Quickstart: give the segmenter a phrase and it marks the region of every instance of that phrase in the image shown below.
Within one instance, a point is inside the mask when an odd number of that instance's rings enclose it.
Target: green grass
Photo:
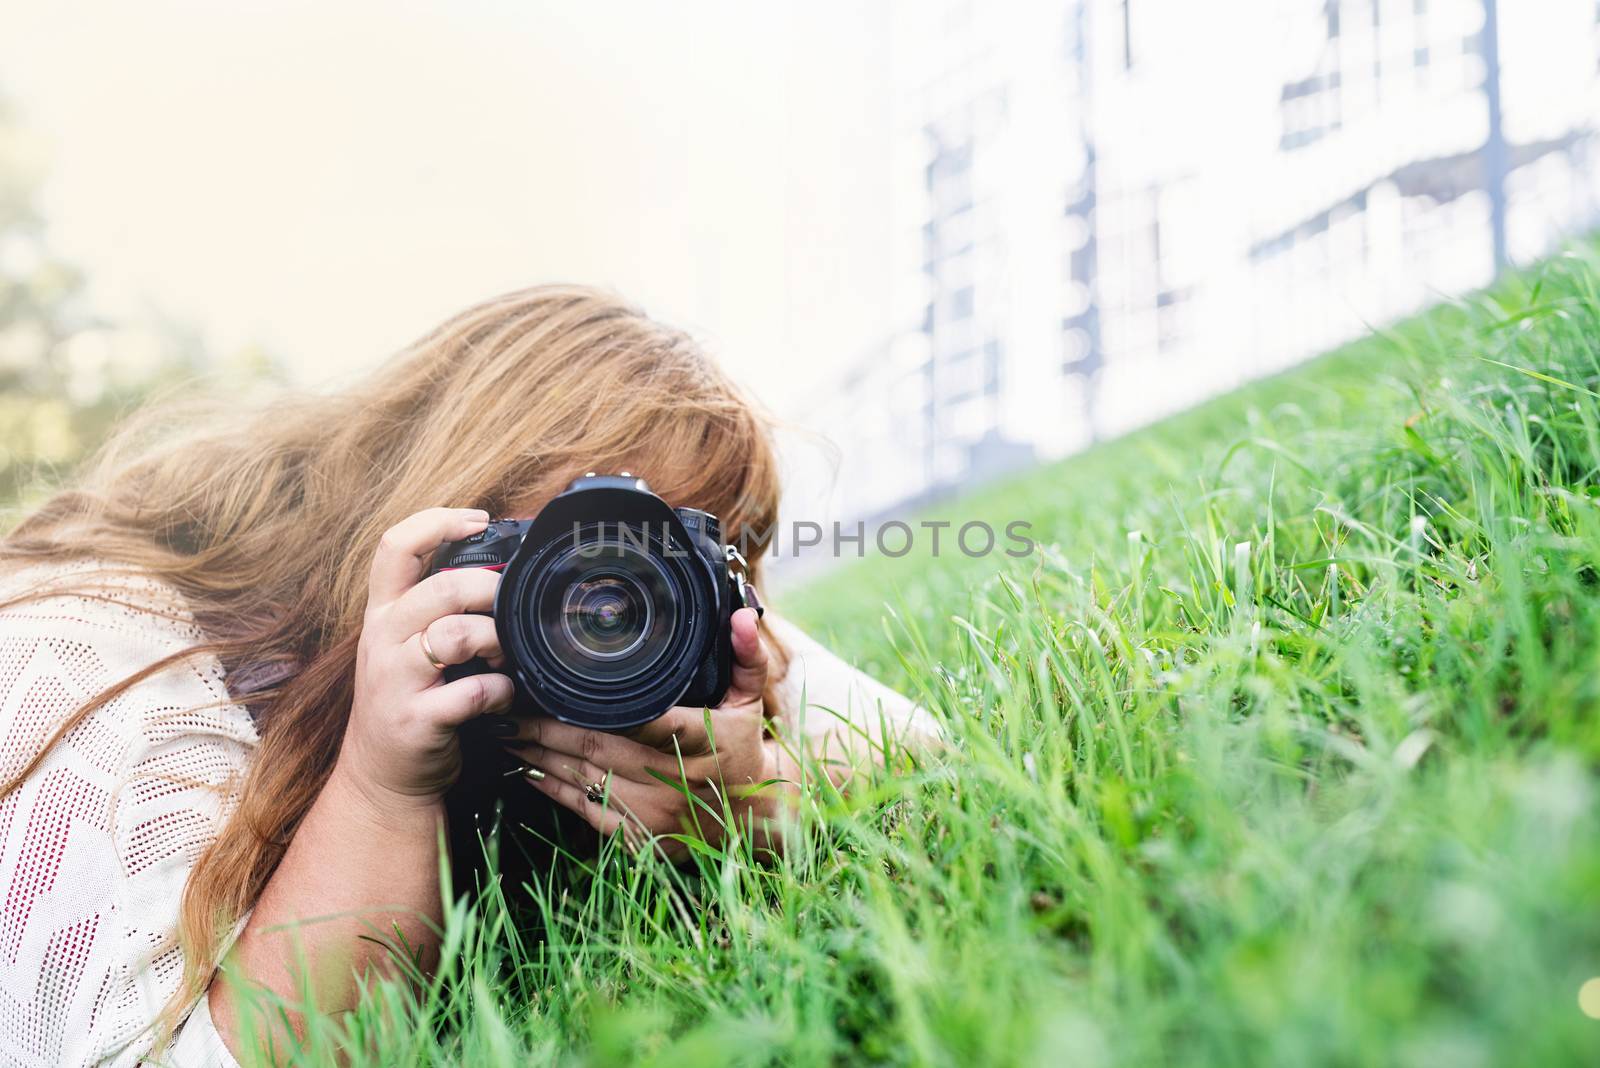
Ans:
[[[585,871],[567,868],[534,895],[542,936],[520,935],[498,900],[452,911],[446,962],[417,1007],[385,987],[352,1022],[370,1045],[358,1064],[972,1064],[1551,1064],[1600,1062],[1600,1024],[1578,1011],[1578,987],[1600,973],[1600,255],[1586,247],[1484,297],[1450,306],[1138,434],[1009,482],[945,510],[952,518],[1027,519],[1046,546],[1028,560],[911,557],[855,563],[792,595],[782,607],[939,713],[953,736],[950,754],[844,799],[814,788],[804,812],[806,841],[777,866],[754,865],[741,845],[704,853],[685,871],[608,852]],[[322,1064],[338,1030],[320,1020],[305,1060]]]

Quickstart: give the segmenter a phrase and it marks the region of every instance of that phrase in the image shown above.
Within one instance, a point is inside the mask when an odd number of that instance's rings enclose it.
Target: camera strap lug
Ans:
[[[724,545],[724,553],[728,576],[738,590],[743,607],[749,607],[755,610],[759,619],[764,615],[764,608],[755,587],[749,579],[749,567],[746,559],[734,545]]]

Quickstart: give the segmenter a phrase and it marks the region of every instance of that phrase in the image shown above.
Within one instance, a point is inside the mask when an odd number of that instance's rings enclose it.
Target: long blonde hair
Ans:
[[[668,502],[704,508],[721,516],[726,538],[773,529],[780,490],[767,422],[692,340],[599,290],[549,285],[515,292],[470,308],[428,334],[360,386],[339,394],[284,397],[244,417],[235,410],[174,437],[159,430],[171,414],[148,413],[117,434],[76,488],[58,493],[0,542],[0,567],[87,559],[146,572],[182,594],[206,635],[203,643],[121,680],[68,717],[0,794],[14,790],[79,719],[183,658],[212,653],[227,667],[286,667],[288,679],[251,697],[261,741],[237,794],[237,805],[188,877],[178,930],[185,975],[157,1026],[163,1036],[211,980],[223,932],[254,904],[333,766],[348,714],[371,554],[383,530],[412,512],[431,505],[478,506],[497,514],[548,498],[585,470],[627,470],[643,476]],[[751,543],[757,574],[763,536]]]

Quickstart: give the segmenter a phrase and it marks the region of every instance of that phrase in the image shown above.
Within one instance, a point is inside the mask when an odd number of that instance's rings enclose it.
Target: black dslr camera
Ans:
[[[671,508],[639,478],[622,475],[585,475],[549,502],[533,520],[496,519],[483,532],[437,550],[431,571],[482,566],[503,572],[493,611],[507,669],[517,688],[513,714],[542,713],[582,727],[619,731],[647,723],[676,705],[715,706],[724,698],[732,674],[731,615],[743,605],[759,608],[738,550],[722,543],[719,520],[709,513],[691,508]],[[446,672],[450,679],[490,670],[477,659]]]

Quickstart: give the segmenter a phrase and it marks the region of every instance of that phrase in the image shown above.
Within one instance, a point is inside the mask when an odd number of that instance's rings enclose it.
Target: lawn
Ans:
[[[1586,246],[1486,295],[1445,307],[1182,416],[943,508],[952,519],[1029,520],[1042,549],[1026,559],[913,556],[852,562],[779,605],[877,674],[920,698],[948,724],[951,751],[844,799],[813,786],[804,810],[805,838],[778,866],[753,863],[742,845],[702,854],[684,871],[612,851],[531,891],[539,935],[521,934],[503,901],[461,902],[450,914],[447,959],[419,1007],[383,987],[351,1022],[368,1046],[354,1063],[508,1065],[540,1061],[596,1065],[934,1064],[1600,1064],[1600,1023],[1579,1011],[1579,987],[1600,973],[1600,332],[1600,254]],[[339,1028],[318,1020],[306,1061],[323,1063]]]

